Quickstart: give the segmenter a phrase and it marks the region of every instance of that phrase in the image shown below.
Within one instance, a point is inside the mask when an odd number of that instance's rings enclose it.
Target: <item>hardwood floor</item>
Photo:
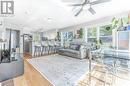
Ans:
[[[29,55],[25,55],[24,58],[24,64],[25,72],[23,76],[18,77],[14,79],[14,85],[17,86],[52,86],[41,74],[28,63],[26,59],[30,59],[31,57]]]

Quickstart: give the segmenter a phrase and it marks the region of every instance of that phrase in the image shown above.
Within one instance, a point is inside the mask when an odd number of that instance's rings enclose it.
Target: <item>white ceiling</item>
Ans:
[[[85,8],[84,10],[79,16],[75,17],[74,14],[77,10],[72,7],[67,5],[68,3],[63,0],[14,0],[14,8],[15,16],[13,17],[7,17],[6,16],[5,21],[10,23],[13,24],[19,25],[19,26],[27,29],[33,31],[43,31],[53,29],[58,29],[66,27],[75,25],[86,22],[101,18],[102,17],[106,16],[111,15],[122,12],[122,11],[126,11],[130,10],[130,4],[129,6],[130,0],[112,0],[111,2],[98,5],[93,6],[93,7],[96,11],[97,12],[96,15],[91,15]],[[80,3],[83,1],[81,0],[71,0],[72,2]],[[65,0],[68,1],[70,0]]]

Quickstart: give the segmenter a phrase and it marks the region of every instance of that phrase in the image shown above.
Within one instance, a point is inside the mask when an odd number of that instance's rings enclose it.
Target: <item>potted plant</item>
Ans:
[[[79,31],[79,38],[83,38],[83,29],[82,27]]]
[[[96,49],[99,49],[102,44],[103,44],[101,39],[97,40],[95,40],[96,45]]]
[[[125,30],[124,27],[125,24],[126,26],[129,22],[129,18],[128,17],[118,18],[113,17],[112,22],[111,20],[112,26],[112,28],[118,30]]]
[[[60,40],[60,32],[57,32],[56,38],[59,42]]]
[[[120,19],[118,18],[113,17],[112,22],[111,20],[112,25],[112,29],[114,29],[118,30],[119,24]]]

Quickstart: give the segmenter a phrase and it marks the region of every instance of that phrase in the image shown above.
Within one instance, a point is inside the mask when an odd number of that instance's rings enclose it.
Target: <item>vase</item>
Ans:
[[[127,28],[127,30],[130,30],[130,25],[128,25]]]

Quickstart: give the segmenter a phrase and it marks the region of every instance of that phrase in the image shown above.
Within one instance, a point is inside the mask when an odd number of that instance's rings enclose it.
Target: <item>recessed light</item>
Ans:
[[[47,18],[48,21],[52,21],[52,18]]]
[[[26,16],[27,15],[31,14],[30,11],[25,11]]]

